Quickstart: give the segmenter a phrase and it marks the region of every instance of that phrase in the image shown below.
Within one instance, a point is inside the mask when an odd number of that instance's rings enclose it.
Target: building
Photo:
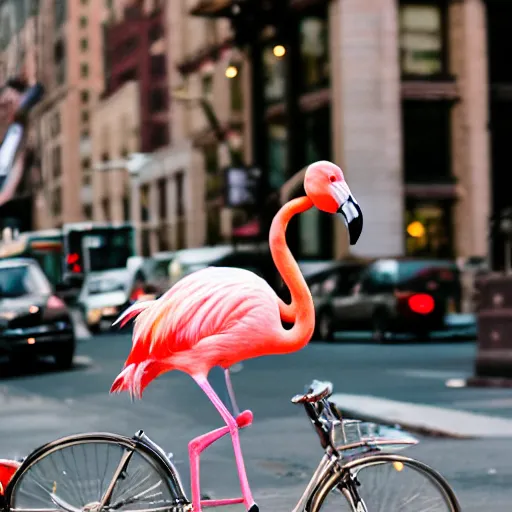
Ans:
[[[94,220],[111,221],[129,220],[131,216],[130,196],[131,188],[126,163],[127,156],[135,152],[151,152],[169,144],[169,110],[167,72],[167,61],[165,53],[164,4],[156,1],[134,2],[117,1],[113,3],[109,18],[104,26],[105,88],[93,113],[93,126],[92,149],[94,174],[92,192],[94,208],[93,214]]]
[[[273,20],[270,27],[256,22],[262,44],[251,45],[252,68],[263,67],[263,80],[251,84],[253,93],[263,90],[264,111],[252,110],[260,119],[251,119],[251,126],[257,126],[264,118],[265,174],[269,190],[281,189],[283,200],[302,192],[302,175],[293,175],[310,162],[319,159],[333,159],[343,167],[352,189],[364,209],[365,231],[353,253],[368,256],[398,255],[463,256],[486,254],[490,203],[490,182],[487,68],[487,32],[491,38],[496,25],[486,26],[486,7],[483,0],[432,0],[423,2],[388,0],[289,0],[286,15],[272,4],[266,18]],[[291,227],[292,247],[299,256],[312,258],[338,256],[346,252],[346,236],[341,223],[312,211]],[[233,0],[200,0],[189,13],[209,20],[233,18]],[[501,26],[506,25],[504,7],[492,7],[501,12]]]
[[[166,1],[167,50],[169,77],[169,94],[172,99],[170,123],[171,145],[167,148],[153,153],[147,164],[140,169],[137,178],[132,182],[133,220],[140,228],[140,244],[143,253],[215,244],[230,237],[233,218],[223,206],[223,168],[230,163],[230,156],[222,137],[227,136],[237,157],[244,152],[244,132],[246,124],[243,93],[246,70],[242,58],[232,51],[229,23],[225,20],[209,21],[189,16],[188,12],[194,3],[189,0]],[[211,110],[219,123],[218,131],[207,116]]]

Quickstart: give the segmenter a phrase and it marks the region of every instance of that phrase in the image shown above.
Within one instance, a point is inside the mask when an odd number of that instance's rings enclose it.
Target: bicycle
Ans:
[[[199,512],[202,508],[241,504],[244,498],[202,499],[196,509],[186,495],[179,475],[169,456],[140,429],[132,438],[110,433],[88,433],[65,437],[49,443],[36,450],[25,459],[8,484],[4,496],[4,512]],[[292,397],[292,403],[302,404],[318,435],[325,453],[293,512],[327,512],[340,509],[340,504],[345,504],[349,512],[419,512],[423,511],[460,512],[460,506],[452,489],[440,474],[422,462],[390,452],[419,443],[416,439],[400,431],[398,438],[379,436],[381,426],[344,419],[335,404],[329,401],[333,388],[330,382],[313,381],[306,393]],[[191,442],[208,446],[229,433],[228,427],[223,427],[195,439]],[[252,424],[252,412],[244,411],[236,418],[240,429]],[[406,480],[408,476],[417,478],[417,484],[430,485],[431,494],[419,493],[414,483]],[[384,470],[387,478],[381,490],[374,488],[379,470]],[[192,488],[199,487],[199,468],[191,468]],[[92,464],[92,472],[81,473],[78,466]],[[116,454],[113,464],[108,456],[111,450]],[[100,448],[107,451],[106,456],[99,456]]]

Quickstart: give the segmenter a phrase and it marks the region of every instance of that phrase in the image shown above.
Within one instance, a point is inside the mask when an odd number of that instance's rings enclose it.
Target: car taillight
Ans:
[[[50,296],[47,302],[47,308],[50,309],[58,309],[65,308],[65,303],[59,298],[55,296]]]
[[[430,314],[434,310],[435,304],[433,297],[427,294],[416,294],[409,297],[408,302],[409,308],[414,312],[420,314]]]
[[[130,297],[130,301],[137,301],[140,297],[144,295],[144,290],[141,288],[137,288],[133,290],[131,295]]]

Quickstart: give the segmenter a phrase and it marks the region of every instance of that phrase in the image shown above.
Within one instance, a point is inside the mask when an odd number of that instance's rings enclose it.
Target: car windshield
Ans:
[[[43,273],[33,265],[16,265],[18,266],[4,267],[0,268],[0,298],[12,298],[35,294],[40,295],[51,294],[51,288]]]
[[[115,292],[118,291],[124,291],[125,287],[125,283],[120,280],[114,279],[99,278],[97,279],[91,280],[88,284],[87,288],[90,295]]]

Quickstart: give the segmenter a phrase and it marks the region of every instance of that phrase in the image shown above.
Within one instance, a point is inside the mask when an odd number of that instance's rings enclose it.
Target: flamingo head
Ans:
[[[363,219],[362,210],[352,194],[345,179],[342,171],[339,167],[332,163],[327,161],[319,161],[310,165],[306,171],[304,181],[304,187],[307,195],[318,209],[325,212],[333,214],[338,213],[344,217],[348,229],[350,244],[353,245],[357,242],[361,234],[363,226]]]

